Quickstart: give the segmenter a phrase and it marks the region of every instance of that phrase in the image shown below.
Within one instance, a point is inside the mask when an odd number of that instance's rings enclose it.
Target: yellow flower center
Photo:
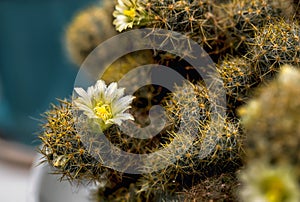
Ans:
[[[98,103],[94,109],[95,114],[104,121],[106,121],[111,118],[112,118],[112,114],[111,107],[107,104]]]
[[[132,19],[136,16],[136,12],[135,8],[130,8],[130,10],[124,10],[124,15],[125,15],[131,18]]]
[[[287,200],[288,200],[288,191],[281,179],[278,179],[280,178],[274,176],[269,179],[266,180],[263,184],[263,189],[268,202],[283,202]]]

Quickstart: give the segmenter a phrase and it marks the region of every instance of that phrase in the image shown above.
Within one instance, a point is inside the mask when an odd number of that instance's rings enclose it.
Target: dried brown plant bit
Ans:
[[[166,191],[156,190],[155,194],[151,195],[145,195],[141,194],[138,190],[139,188],[136,184],[132,183],[125,187],[119,187],[118,189],[114,190],[104,190],[100,188],[99,189],[92,192],[92,197],[93,201],[102,202],[138,202],[169,201],[175,201],[173,202],[182,201],[183,197],[179,195],[174,196],[169,193]]]
[[[294,15],[294,19],[299,21],[297,22],[299,22],[300,18],[300,1],[298,0],[293,0],[292,3],[293,1],[294,11],[295,11]]]
[[[189,189],[184,190],[183,194],[185,202],[195,201],[208,202],[214,201],[218,202],[229,201],[238,201],[237,198],[237,189],[240,185],[240,184],[234,174],[221,174],[221,175],[209,177],[201,181],[200,182]]]
[[[272,6],[273,7],[278,10],[282,13],[282,16],[280,17],[284,17],[286,19],[292,19],[294,18],[297,7],[294,4],[293,0],[277,0],[275,1],[269,1]],[[299,0],[295,0],[297,1]]]
[[[98,202],[135,202],[150,201],[146,198],[141,197],[143,196],[138,196],[137,191],[137,189],[134,183],[132,183],[127,186],[117,187],[119,188],[113,189],[104,189],[101,187],[91,192],[92,197],[93,201]]]

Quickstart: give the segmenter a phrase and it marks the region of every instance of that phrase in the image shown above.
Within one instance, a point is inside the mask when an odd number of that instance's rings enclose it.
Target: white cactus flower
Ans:
[[[127,29],[128,28],[132,28],[134,24],[135,25],[139,25],[143,19],[145,19],[146,14],[145,13],[145,9],[142,5],[140,0],[118,0],[118,4],[116,5],[115,10],[112,15],[116,18],[115,19],[112,23],[116,26],[116,30],[120,32]]]
[[[94,86],[88,87],[87,91],[81,88],[76,88],[74,89],[78,96],[74,101],[74,105],[81,111],[90,119],[92,119],[98,123],[103,131],[113,124],[121,125],[124,120],[134,120],[133,115],[124,112],[131,107],[129,106],[134,98],[135,97],[130,95],[124,96],[124,88],[118,88],[117,83],[113,82],[108,87],[103,80],[98,80]]]

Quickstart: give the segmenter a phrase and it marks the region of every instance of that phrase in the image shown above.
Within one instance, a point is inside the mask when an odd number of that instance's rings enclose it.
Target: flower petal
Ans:
[[[120,99],[124,94],[125,88],[121,88],[117,89],[115,93],[114,98],[112,101]]]
[[[91,98],[85,90],[81,88],[74,88],[75,91],[86,104],[87,105],[91,107],[92,107],[92,105]]]
[[[102,100],[104,96],[104,92],[105,92],[107,87],[104,81],[102,80],[98,80],[95,85],[94,87],[95,87],[94,95],[92,96],[97,103],[100,100]]]
[[[113,114],[123,113],[126,110],[132,107],[130,105],[132,101],[135,97],[130,95],[126,95],[128,96],[123,97],[112,103],[112,106],[111,106]]]
[[[107,88],[105,92],[105,99],[107,102],[111,102],[114,98],[116,94],[117,88],[117,84],[116,82],[112,82]]]
[[[131,114],[127,113],[121,113],[123,114],[119,114],[113,118],[106,121],[106,123],[115,123],[113,124],[121,125],[124,120],[134,120],[134,118]]]
[[[84,111],[84,112],[87,116],[88,113],[90,118],[94,117],[95,119],[94,115],[91,114],[95,114],[93,110],[84,104],[76,102],[77,101],[74,101],[74,105],[77,107],[78,107],[79,110]]]

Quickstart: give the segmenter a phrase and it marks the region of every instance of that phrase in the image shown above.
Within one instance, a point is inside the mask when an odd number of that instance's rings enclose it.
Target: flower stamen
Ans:
[[[135,19],[134,18],[136,15],[136,9],[135,8],[131,8],[128,10],[124,10],[123,13],[124,15],[130,17],[131,19]]]
[[[112,112],[111,107],[107,104],[102,104],[101,102],[99,103],[93,108],[95,109],[93,109],[96,115],[104,121],[104,122],[107,121],[107,120],[112,118]]]

